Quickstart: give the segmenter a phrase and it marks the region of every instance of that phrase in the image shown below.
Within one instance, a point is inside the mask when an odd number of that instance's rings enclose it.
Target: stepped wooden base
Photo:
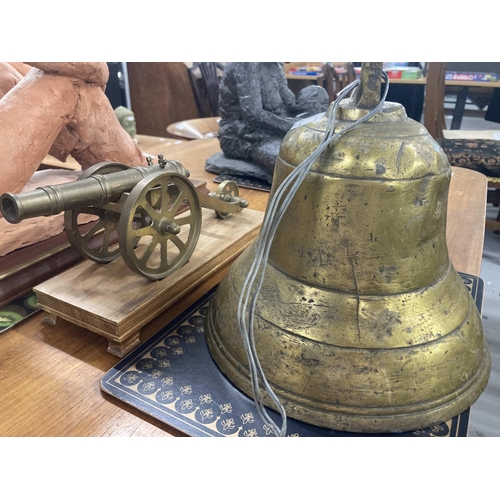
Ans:
[[[203,209],[203,217],[201,233],[195,250],[189,262],[166,278],[159,281],[151,281],[131,271],[121,258],[107,264],[99,264],[89,261],[85,261],[34,288],[41,309],[50,315],[47,322],[54,323],[58,317],[108,338],[109,342],[108,351],[121,358],[140,343],[141,328],[161,313],[238,256],[258,234],[264,213],[248,209],[222,220],[215,218],[214,211]]]

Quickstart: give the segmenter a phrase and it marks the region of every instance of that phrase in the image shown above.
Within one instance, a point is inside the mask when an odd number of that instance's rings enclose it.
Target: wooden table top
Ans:
[[[324,74],[321,72],[316,73],[318,74],[312,75],[303,75],[297,74],[285,73],[286,78],[289,80],[311,80],[316,81],[324,78]]]
[[[445,80],[445,85],[450,86],[458,86],[496,88],[500,87],[500,81],[477,81],[455,80]],[[425,85],[427,82],[427,78],[423,76],[422,77],[413,79],[393,78],[389,79],[390,84],[410,84]],[[316,75],[301,75],[286,73],[285,75],[288,80],[312,80],[316,81],[324,78],[324,73],[319,73]]]
[[[107,339],[61,319],[54,327],[42,323],[44,312],[36,314],[0,336],[0,436],[182,436],[180,432],[101,392],[100,382],[105,373],[118,363],[120,359],[106,352]],[[469,170],[454,168],[449,197],[447,238],[450,257],[458,271],[479,275],[484,235],[487,183],[484,175]],[[180,161],[190,170],[192,179],[206,180],[211,192],[219,186],[212,180],[214,176],[204,170],[205,159],[219,150],[218,139],[204,139],[173,145],[164,153],[166,158]],[[144,341],[215,285],[228,270],[224,268],[198,289],[148,325],[144,334]],[[265,211],[268,193],[241,188],[240,194],[249,200],[250,208]]]
[[[476,81],[454,80],[445,80],[445,85],[448,86],[471,87],[475,87],[496,88],[500,87],[500,81],[490,81],[486,82]],[[390,78],[390,84],[417,84],[424,85],[428,82],[426,77],[419,77],[421,78],[414,79]]]
[[[477,140],[481,139],[486,140],[500,140],[500,129],[482,130],[451,130],[447,129],[442,131],[445,139],[454,139]]]
[[[149,136],[137,134],[136,137],[138,146],[145,157],[149,156],[156,158],[160,153],[164,153],[168,147],[182,143],[184,139],[165,138],[161,137]],[[74,170],[80,170],[81,168],[80,164],[70,155],[66,160],[66,162],[62,162],[51,155],[47,155],[42,162],[42,165],[52,168],[58,168]]]

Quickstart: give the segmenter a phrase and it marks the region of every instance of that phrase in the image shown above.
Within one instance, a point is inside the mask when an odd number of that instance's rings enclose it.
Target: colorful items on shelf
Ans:
[[[301,76],[316,76],[321,74],[322,68],[323,63],[319,62],[291,62],[287,63],[284,63],[284,70],[286,74]]]
[[[451,80],[456,81],[486,82],[497,82],[499,79],[499,75],[495,73],[469,72],[447,71],[445,75],[445,79],[449,81]]]
[[[393,66],[395,67],[388,67],[385,69],[390,79],[394,79],[415,80],[422,77],[422,69],[415,67]]]

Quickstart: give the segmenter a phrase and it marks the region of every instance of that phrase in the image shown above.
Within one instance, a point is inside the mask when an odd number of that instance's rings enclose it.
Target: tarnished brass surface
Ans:
[[[17,223],[25,219],[43,216],[55,215],[68,210],[83,207],[96,206],[101,207],[111,203],[118,202],[124,193],[130,192],[137,183],[147,176],[159,172],[166,172],[177,173],[188,178],[189,172],[177,161],[166,161],[147,167],[136,167],[132,168],[116,162],[107,162],[99,163],[84,172],[77,181],[53,186],[40,187],[32,191],[18,194],[5,193],[0,196],[0,207],[3,215],[8,222]]]
[[[254,330],[258,355],[266,377],[291,417],[324,427],[355,432],[395,432],[420,428],[443,422],[468,408],[484,390],[490,373],[490,357],[476,305],[449,260],[445,237],[448,192],[451,170],[443,152],[422,125],[408,118],[402,105],[386,102],[382,111],[329,147],[316,161],[285,214],[274,239],[262,289],[257,302]],[[248,366],[236,319],[239,295],[255,251],[254,244],[239,257],[219,287],[210,306],[207,322],[207,343],[217,364],[235,385],[251,396]],[[273,182],[273,193],[289,173],[316,149],[325,131],[326,117],[291,130],[282,142]],[[337,131],[367,111],[345,100],[340,107]]]
[[[200,235],[202,216],[195,189],[185,176],[173,173],[158,173],[144,179],[134,187],[123,205],[123,212],[117,226],[119,243],[123,258],[128,267],[133,270],[137,269],[141,274],[150,279],[162,279],[186,263],[193,252]],[[179,210],[182,205],[186,206],[186,211],[180,213]],[[160,250],[156,255],[152,255],[158,246]]]
[[[208,194],[196,190],[188,178],[190,173],[177,161],[164,159],[160,154],[156,165],[148,157],[148,167],[132,167],[114,162],[105,162],[97,164],[83,172],[77,181],[59,185],[42,187],[30,192],[18,194],[5,193],[0,198],[0,208],[6,220],[12,223],[18,223],[27,218],[55,215],[65,211],[65,228],[69,241],[84,257],[99,263],[111,262],[121,255],[131,270],[151,280],[163,279],[186,263],[194,250],[200,234],[202,217],[201,207],[213,209],[217,217],[224,218],[241,211],[248,206],[248,202],[240,197],[237,185],[228,181],[221,184],[217,192]],[[81,215],[90,216],[96,221],[91,228],[81,225]],[[102,244],[97,250],[91,243],[92,236],[103,233]]]
[[[111,262],[120,256],[120,249],[116,246],[113,236],[119,220],[119,212],[98,207],[91,208],[87,205],[71,209],[67,209],[64,215],[65,231],[69,241],[74,248],[78,250],[81,255],[95,262],[102,263]],[[84,171],[77,180],[81,181],[95,174],[107,174],[129,170],[127,166],[119,163],[109,162],[102,162]],[[93,226],[90,235],[87,230],[83,230],[79,225],[80,216],[89,212],[90,209],[99,219],[97,223]],[[100,248],[94,248],[91,244],[91,238],[89,237],[99,233],[103,233],[103,242]]]

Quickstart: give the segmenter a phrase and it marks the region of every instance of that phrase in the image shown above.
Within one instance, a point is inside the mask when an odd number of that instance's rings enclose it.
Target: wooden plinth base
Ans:
[[[237,257],[257,235],[263,218],[264,213],[248,209],[222,220],[215,218],[213,210],[204,209],[201,233],[196,247],[189,262],[161,281],[151,281],[131,271],[121,258],[107,264],[99,264],[89,261],[85,261],[34,288],[41,309],[50,315],[47,322],[54,324],[57,318],[61,318],[108,338],[109,342],[108,351],[121,358],[140,343],[141,328],[208,278]]]

